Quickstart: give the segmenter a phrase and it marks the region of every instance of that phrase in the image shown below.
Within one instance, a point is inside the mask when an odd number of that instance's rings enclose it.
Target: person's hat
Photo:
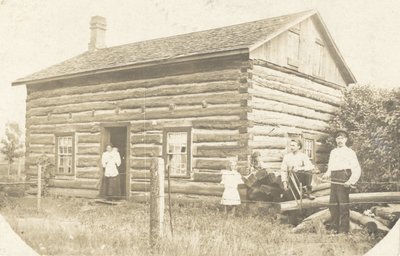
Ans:
[[[334,137],[337,138],[339,136],[343,136],[347,138],[349,138],[349,133],[344,129],[339,129],[335,131]]]

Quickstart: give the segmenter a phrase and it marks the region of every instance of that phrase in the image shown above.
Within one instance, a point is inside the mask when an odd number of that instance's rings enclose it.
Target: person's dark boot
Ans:
[[[310,194],[310,193],[306,196],[311,200],[314,200],[316,197]]]

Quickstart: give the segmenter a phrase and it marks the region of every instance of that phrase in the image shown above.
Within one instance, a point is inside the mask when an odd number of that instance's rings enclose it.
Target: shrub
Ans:
[[[23,154],[23,145],[21,141],[21,135],[22,133],[19,127],[18,123],[7,123],[6,125],[5,136],[0,142],[0,152],[5,155],[6,160],[7,160],[9,165],[8,170],[8,176],[10,175],[11,167],[11,166],[14,161],[14,159],[21,157]]]
[[[379,89],[372,86],[358,85],[348,89],[344,93],[344,99],[339,109],[332,119],[329,131],[331,133],[338,128],[344,128],[348,130],[350,135],[350,144],[357,154],[363,173],[360,182],[360,191],[383,191],[398,190],[398,182],[400,178],[399,164],[400,154],[400,89]],[[328,143],[333,146],[334,144],[333,138],[329,138]]]

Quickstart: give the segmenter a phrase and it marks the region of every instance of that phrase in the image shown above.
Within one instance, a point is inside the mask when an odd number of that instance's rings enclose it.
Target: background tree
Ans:
[[[400,89],[379,89],[372,86],[366,86],[358,85],[348,89],[344,93],[344,99],[339,109],[332,119],[330,129],[331,134],[336,128],[344,128],[349,131],[352,147],[356,152],[363,172],[361,177],[360,186],[360,191],[380,191],[399,190],[400,170]],[[335,145],[331,137],[328,141],[332,146]]]
[[[21,142],[21,137],[22,133],[20,128],[19,127],[18,123],[12,122],[10,122],[6,124],[5,134],[5,138],[2,139],[0,143],[0,151],[3,155],[4,153],[5,158],[8,162],[8,176],[10,175],[11,167],[15,159],[21,157],[23,154],[23,145]]]

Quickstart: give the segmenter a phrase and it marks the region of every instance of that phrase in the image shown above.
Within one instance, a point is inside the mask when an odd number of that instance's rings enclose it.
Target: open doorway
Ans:
[[[112,146],[118,148],[121,159],[121,164],[118,168],[120,181],[121,190],[121,194],[122,198],[127,199],[129,196],[130,191],[129,174],[129,125],[121,126],[112,125],[108,126],[103,126],[102,133],[102,146],[103,152],[107,144],[112,144]]]

